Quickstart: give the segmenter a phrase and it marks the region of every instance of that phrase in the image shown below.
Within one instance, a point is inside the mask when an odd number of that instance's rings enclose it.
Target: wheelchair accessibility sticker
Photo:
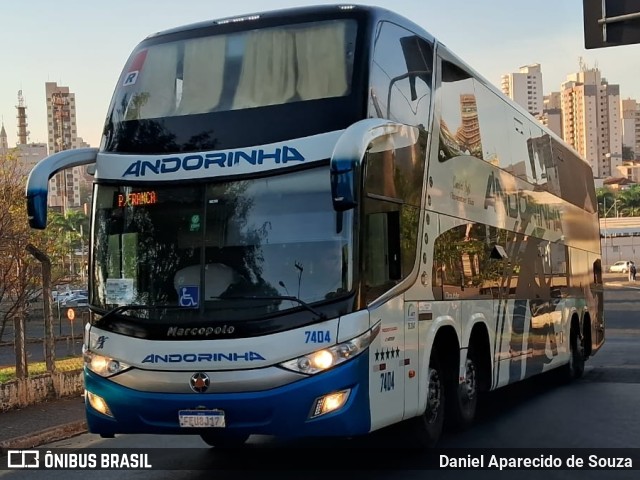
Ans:
[[[181,286],[180,289],[179,301],[179,305],[183,307],[197,307],[199,304],[199,286]]]

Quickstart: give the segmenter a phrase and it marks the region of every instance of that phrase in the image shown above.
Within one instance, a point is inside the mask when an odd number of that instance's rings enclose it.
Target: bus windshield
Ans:
[[[345,96],[349,94],[355,42],[356,20],[333,20],[298,24],[186,39],[142,46],[133,53],[121,77],[112,105],[115,121],[139,120],[253,108],[302,101]]]
[[[351,217],[347,212],[339,223],[332,207],[327,166],[278,176],[233,182],[183,186],[96,186],[93,248],[94,305],[106,309],[121,305],[172,306],[160,314],[148,309],[134,309],[129,313],[142,317],[175,320],[181,318],[232,321],[258,317],[301,306],[299,302],[274,297],[295,297],[306,303],[323,301],[350,291],[353,283]]]

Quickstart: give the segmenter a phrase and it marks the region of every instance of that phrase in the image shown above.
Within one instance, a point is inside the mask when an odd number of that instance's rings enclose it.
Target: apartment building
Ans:
[[[629,98],[622,100],[622,123],[623,147],[627,147],[623,151],[624,161],[640,160],[640,104],[634,99]],[[629,154],[633,151],[633,155]],[[628,152],[625,156],[625,151]]]
[[[560,137],[563,135],[562,126],[562,109],[561,92],[552,92],[552,93],[543,97],[543,109],[542,113],[536,116],[536,117],[539,122],[547,127]]]
[[[561,89],[563,139],[591,163],[595,178],[605,178],[617,175],[618,167],[623,164],[622,151],[622,132],[620,90],[619,85],[610,84],[601,76],[601,72],[596,68],[588,69],[584,67],[581,71],[568,76]]]
[[[54,82],[45,82],[46,98],[49,154],[57,153],[64,150],[78,148],[83,146],[77,135],[77,128],[75,94],[66,86],[59,86]],[[79,208],[81,204],[80,182],[83,175],[81,167],[75,167],[59,173],[50,180],[49,191],[49,206],[64,212],[70,208]]]
[[[511,73],[503,75],[501,79],[501,86],[502,92],[524,108],[533,116],[540,115],[543,111],[543,88],[542,73],[540,64],[533,64],[520,67],[519,72]]]

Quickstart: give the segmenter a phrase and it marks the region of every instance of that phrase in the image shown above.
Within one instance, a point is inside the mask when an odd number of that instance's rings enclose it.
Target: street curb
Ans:
[[[24,343],[44,343],[45,340],[42,338],[27,338]],[[70,335],[54,337],[54,341],[64,341],[62,340],[68,341],[72,339]],[[8,341],[4,341],[0,342],[0,347],[13,346],[15,341],[10,340]],[[82,336],[75,335],[73,339],[78,341],[82,341]]]
[[[73,437],[88,432],[86,420],[79,420],[81,421],[72,422],[43,430],[26,435],[7,440],[0,441],[0,455],[2,455],[6,449],[23,449],[34,448],[47,443],[58,441]]]

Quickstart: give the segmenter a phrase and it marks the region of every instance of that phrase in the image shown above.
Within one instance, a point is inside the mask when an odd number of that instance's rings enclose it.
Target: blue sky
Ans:
[[[309,5],[307,0],[239,0],[231,1],[197,0],[110,0],[106,3],[81,0],[25,0],[1,3],[0,12],[0,110],[11,146],[16,144],[16,116],[17,93],[21,88],[27,104],[30,141],[46,142],[45,82],[50,81],[69,87],[76,94],[78,134],[93,146],[98,146],[105,115],[118,76],[131,50],[150,33],[194,22],[273,9]],[[640,98],[640,44],[589,50],[584,49],[582,0],[537,0],[528,2],[509,0],[370,0],[351,3],[378,5],[391,9],[415,21],[440,40],[494,84],[499,84],[501,74],[517,71],[521,65],[540,63],[542,67],[544,92],[557,91],[568,74],[577,71],[580,56],[590,68],[597,65],[609,82],[620,85],[622,98]],[[316,4],[331,4],[339,2],[315,0]]]

